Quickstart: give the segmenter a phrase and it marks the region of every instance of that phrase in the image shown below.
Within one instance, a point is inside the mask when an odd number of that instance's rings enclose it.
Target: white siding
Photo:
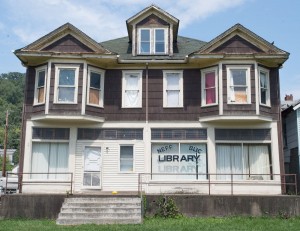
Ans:
[[[102,191],[138,191],[138,173],[144,172],[144,141],[104,141],[78,141],[76,147],[75,170],[74,182],[75,191],[80,191],[82,188],[82,184],[84,160],[83,154],[85,146],[97,146],[101,147],[102,159]],[[120,145],[134,145],[134,169],[133,173],[124,173],[120,172],[120,157]]]

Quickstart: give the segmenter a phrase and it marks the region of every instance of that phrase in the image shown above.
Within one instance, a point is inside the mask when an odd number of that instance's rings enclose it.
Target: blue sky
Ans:
[[[23,47],[34,41],[65,23],[70,22],[94,39],[99,42],[119,37],[126,36],[126,20],[149,5],[155,4],[180,20],[179,35],[206,41],[209,41],[237,23],[241,24],[252,31],[278,47],[290,53],[290,57],[280,70],[281,84],[281,99],[287,94],[293,94],[295,99],[300,99],[300,48],[300,0],[163,0],[76,0],[0,0],[1,11],[0,18],[0,73],[16,72],[25,72],[25,69],[12,51]]]

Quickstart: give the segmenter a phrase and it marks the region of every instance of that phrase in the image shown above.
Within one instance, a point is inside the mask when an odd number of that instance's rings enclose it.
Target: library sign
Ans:
[[[195,175],[198,173],[206,173],[206,145],[193,143],[194,144],[184,143],[163,143],[158,144],[152,144],[152,173],[160,174],[155,178],[164,178],[175,179],[173,178],[195,179]],[[171,175],[175,173],[177,175]]]

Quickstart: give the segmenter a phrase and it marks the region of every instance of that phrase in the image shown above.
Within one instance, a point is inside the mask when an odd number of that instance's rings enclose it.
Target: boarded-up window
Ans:
[[[46,73],[46,67],[41,67],[36,69],[36,73],[35,88],[35,95],[34,104],[44,104],[45,102],[45,91]]]

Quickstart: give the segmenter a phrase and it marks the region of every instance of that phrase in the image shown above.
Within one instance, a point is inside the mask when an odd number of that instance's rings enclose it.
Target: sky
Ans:
[[[13,53],[14,50],[21,48],[31,43],[62,25],[69,22],[97,41],[101,42],[127,35],[126,20],[148,6],[154,4],[166,11],[180,20],[179,35],[208,42],[237,23],[241,24],[279,48],[290,53],[290,57],[284,64],[282,69],[280,69],[281,99],[287,94],[293,94],[294,99],[300,99],[300,57],[300,0],[162,0],[55,0],[0,0],[0,73],[17,72],[25,72],[25,68]]]

